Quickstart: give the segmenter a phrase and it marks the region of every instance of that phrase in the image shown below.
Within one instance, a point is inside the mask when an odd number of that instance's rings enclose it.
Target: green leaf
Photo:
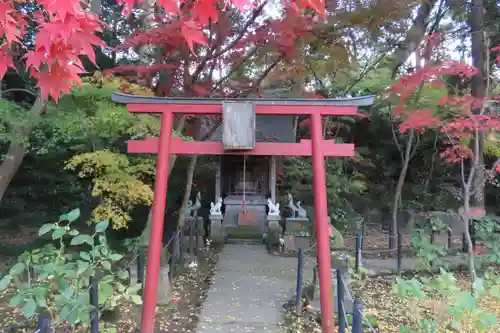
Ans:
[[[69,316],[72,309],[71,305],[67,305],[63,307],[60,313],[60,319],[64,321],[66,321],[68,317]]]
[[[106,231],[109,225],[109,221],[104,220],[96,224],[95,228],[95,232],[97,233]]]
[[[124,280],[129,278],[129,272],[126,270],[124,269],[117,272],[117,277],[122,280]]]
[[[9,275],[5,275],[0,281],[0,291],[3,291],[8,288],[9,285],[11,281],[11,276]]]
[[[101,282],[99,284],[99,304],[103,304],[113,295],[114,291],[113,287],[110,284]]]
[[[101,264],[104,269],[111,270],[111,265],[109,261],[102,261]]]
[[[44,224],[39,230],[38,235],[41,236],[47,233],[53,229],[55,228],[55,224],[51,223],[46,223],[48,224]]]
[[[116,254],[111,254],[108,258],[112,261],[117,261],[123,258],[124,257],[120,254],[114,253]]]
[[[107,240],[105,236],[103,235],[99,235],[99,237],[98,238],[101,245],[105,245],[107,244]]]
[[[80,258],[87,261],[90,261],[91,259],[90,255],[86,252],[82,252],[84,251],[80,252]]]
[[[138,305],[142,304],[142,300],[141,296],[137,295],[132,295],[131,298],[132,302]]]
[[[28,298],[30,299],[27,299],[22,309],[23,313],[23,314],[26,318],[30,318],[35,314],[37,307],[36,303],[32,298]]]
[[[109,283],[114,281],[114,276],[112,275],[107,275],[100,279],[102,280],[99,280],[103,283]]]
[[[500,298],[500,286],[496,285],[492,287],[490,291],[491,295],[496,298]]]
[[[69,282],[65,279],[59,279],[58,283],[59,289],[60,290],[62,291],[68,289],[69,286]]]
[[[133,285],[132,285],[127,289],[126,293],[130,295],[135,294],[137,294],[140,289],[142,288],[142,284],[138,283]]]
[[[9,273],[11,276],[15,276],[20,274],[24,271],[26,267],[24,263],[17,263],[11,268]]]
[[[52,236],[52,238],[53,240],[58,239],[65,235],[66,233],[66,229],[64,228],[57,228],[53,231]]]
[[[76,236],[80,233],[79,232],[78,230],[73,230],[75,229],[71,230],[67,233],[71,236]]]
[[[80,217],[80,209],[78,208],[75,209],[66,214],[61,215],[59,219],[61,221],[67,221],[72,222],[76,220]]]
[[[79,260],[78,263],[77,275],[79,275],[83,273],[88,269],[90,265],[89,262]]]
[[[46,298],[41,295],[37,295],[36,298],[36,302],[39,307],[43,308],[47,307]]]
[[[70,325],[75,325],[78,321],[78,306],[73,306],[73,307],[68,315],[66,320],[67,320]]]
[[[70,243],[70,245],[80,245],[86,243],[89,245],[93,246],[93,239],[91,236],[82,234],[83,235],[78,235],[73,238]]]
[[[17,307],[23,300],[23,295],[19,293],[12,297],[9,303],[9,307]]]

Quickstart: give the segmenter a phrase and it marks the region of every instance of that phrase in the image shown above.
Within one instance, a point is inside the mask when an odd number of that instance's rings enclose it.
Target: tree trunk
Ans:
[[[194,173],[196,167],[197,159],[197,155],[190,156],[190,162],[186,171],[186,182],[184,194],[183,199],[181,206],[179,210],[178,219],[178,227],[183,230],[185,219],[185,215],[184,213],[187,207],[189,199],[191,195]]]
[[[406,177],[407,172],[408,168],[412,155],[413,141],[415,132],[414,128],[410,128],[409,131],[404,153],[402,164],[402,168],[399,175],[395,191],[392,210],[391,238],[390,244],[390,248],[393,249],[395,244],[394,239],[395,241],[398,228],[398,221],[397,217],[398,213],[398,209],[401,203],[401,199],[402,191]]]
[[[461,215],[463,222],[464,231],[465,239],[467,244],[468,260],[468,266],[469,274],[471,285],[471,290],[474,294],[474,288],[475,282],[477,278],[476,274],[473,251],[474,251],[471,237],[469,229],[470,219],[470,204],[471,200],[470,193],[470,187],[466,187],[464,190],[464,211]]]
[[[483,0],[472,0],[472,5],[469,20],[471,32],[471,50],[473,66],[478,69],[478,73],[471,78],[471,95],[478,100],[484,100],[486,92],[486,66],[485,62],[486,54],[486,48],[484,34],[484,5]],[[484,199],[484,133],[479,133],[479,147],[477,152],[478,156],[477,171],[475,174],[472,191],[471,204],[475,207],[484,209],[485,204]],[[483,107],[479,107],[472,112],[481,113]]]
[[[6,159],[0,166],[0,204],[7,190],[7,189],[23,161],[26,153],[26,150],[21,143],[13,139],[9,145]],[[36,117],[41,115],[45,109],[45,103],[39,94],[37,98],[29,111],[31,115]],[[19,128],[12,128],[13,131],[17,132],[16,134],[24,138],[30,135],[33,124],[28,124]]]
[[[404,64],[410,56],[418,47],[421,43],[424,37],[428,22],[432,9],[436,3],[436,0],[429,0],[427,1],[423,1],[418,10],[418,12],[413,25],[409,30],[404,40],[399,45],[395,52],[395,61],[394,61],[392,77],[395,77],[400,66]]]

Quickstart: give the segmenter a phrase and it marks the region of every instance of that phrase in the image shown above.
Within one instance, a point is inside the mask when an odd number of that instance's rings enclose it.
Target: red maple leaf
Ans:
[[[207,41],[206,37],[203,32],[201,26],[193,20],[188,20],[186,21],[182,21],[181,26],[181,31],[191,52],[194,54],[194,44],[206,45]]]
[[[406,131],[411,128],[419,129],[435,127],[441,124],[441,120],[434,116],[431,110],[424,109],[422,110],[411,111],[404,122],[399,126],[401,133],[407,132]]]
[[[178,7],[178,2],[175,0],[157,0],[156,3],[157,6],[160,6],[164,8],[166,13],[168,13],[179,14],[180,12],[179,5]]]
[[[192,17],[203,26],[207,25],[210,21],[217,22],[218,18],[218,12],[216,7],[217,5],[217,0],[204,0],[195,2],[191,11]]]
[[[10,45],[14,42],[18,42],[21,36],[21,31],[18,27],[19,22],[12,16],[10,15],[5,15],[5,20],[2,24],[2,29],[6,39],[7,40],[7,44]]]
[[[26,68],[33,67],[38,70],[41,64],[46,62],[47,58],[44,50],[43,52],[29,50],[25,56],[26,62]]]
[[[15,68],[12,57],[8,54],[8,47],[5,43],[0,49],[0,78],[3,78],[7,71],[9,67],[15,69]]]
[[[310,8],[314,10],[321,18],[326,18],[325,0],[295,0],[295,5],[300,9],[305,9]],[[337,6],[335,4],[333,8]]]
[[[53,14],[57,13],[62,21],[64,21],[67,15],[76,13],[82,11],[81,4],[81,0],[37,0],[38,3],[43,6],[48,13]]]
[[[36,86],[40,88],[42,99],[47,99],[49,96],[53,98],[57,103],[63,93],[69,93],[71,89],[74,85],[81,86],[82,83],[79,75],[85,72],[75,65],[61,66],[57,63],[53,63],[48,71],[44,71],[32,72],[32,74],[38,81]]]

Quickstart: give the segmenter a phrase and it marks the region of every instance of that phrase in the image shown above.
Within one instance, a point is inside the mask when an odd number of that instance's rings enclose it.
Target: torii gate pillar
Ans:
[[[169,172],[169,162],[170,158],[169,149],[172,135],[173,121],[173,114],[169,112],[161,113],[161,124],[156,171],[156,177],[154,187],[154,198],[152,208],[151,226],[146,273],[146,281],[143,296],[143,309],[141,319],[141,333],[147,332],[154,333],[154,321],[156,309],[158,283],[160,271],[160,262],[161,258],[164,220]]]
[[[323,333],[330,332],[334,333],[334,324],[333,313],[334,315],[331,264],[328,225],[328,212],[327,208],[326,183],[324,156],[322,148],[323,137],[322,124],[322,115],[314,112],[311,116],[312,159],[314,200],[316,215],[316,234],[318,257],[318,264],[320,291],[320,300],[322,316],[322,327]]]

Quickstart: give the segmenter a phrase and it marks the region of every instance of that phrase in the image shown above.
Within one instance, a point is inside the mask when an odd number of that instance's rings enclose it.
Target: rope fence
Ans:
[[[363,307],[363,303],[361,299],[353,298],[350,293],[348,285],[345,280],[345,272],[343,268],[338,268],[333,270],[331,275],[335,274],[334,281],[336,280],[336,294],[335,292],[338,317],[337,321],[338,331],[340,333],[345,333],[347,331],[351,333],[363,333],[363,327],[368,328],[373,333],[378,333],[364,314]],[[297,283],[295,303],[295,310],[297,315],[301,315],[302,309],[303,271],[304,258],[308,258],[304,254],[312,248],[310,248],[305,250],[299,249],[298,256]],[[346,304],[346,297],[348,302],[352,304],[352,317],[351,326],[349,323],[348,310]],[[315,284],[317,278],[316,275],[313,279],[313,284]]]
[[[345,269],[349,269],[349,256],[354,255],[355,260],[354,267],[354,271],[359,275],[362,264],[364,254],[374,254],[395,253],[396,257],[396,271],[391,273],[401,274],[403,270],[403,255],[404,251],[403,242],[404,235],[400,233],[396,234],[395,239],[396,247],[391,249],[391,240],[388,244],[388,248],[382,248],[364,249],[364,229],[362,226],[357,235],[349,238],[344,238],[344,240],[355,240],[355,249],[349,248],[331,248],[332,253],[341,252],[339,258],[345,261],[345,268],[340,268],[332,269],[332,273],[337,276],[332,280],[336,282],[336,302],[338,317],[338,333],[345,333],[347,331],[351,333],[362,333],[364,328],[373,333],[377,333],[371,322],[365,315],[363,309],[363,301],[357,298],[353,298],[349,290],[349,286],[345,279]],[[295,311],[298,316],[303,312],[302,303],[303,278],[304,260],[310,261],[314,267],[312,284],[315,286],[318,280],[317,271],[318,268],[316,255],[313,251],[316,246],[316,242],[307,249],[298,248],[297,282],[295,304]],[[467,244],[464,233],[457,235],[453,235],[449,230],[446,235],[447,254],[457,250],[461,252],[467,253]],[[476,246],[476,239],[475,224],[471,223],[469,230],[474,250]],[[438,233],[432,230],[429,235],[429,242],[435,245]],[[348,308],[346,302],[352,304],[352,321],[349,323]],[[461,248],[454,249],[452,245],[458,241],[462,241]],[[388,235],[383,237],[378,237],[379,240],[394,238]],[[409,234],[405,236],[413,236],[413,234]]]

